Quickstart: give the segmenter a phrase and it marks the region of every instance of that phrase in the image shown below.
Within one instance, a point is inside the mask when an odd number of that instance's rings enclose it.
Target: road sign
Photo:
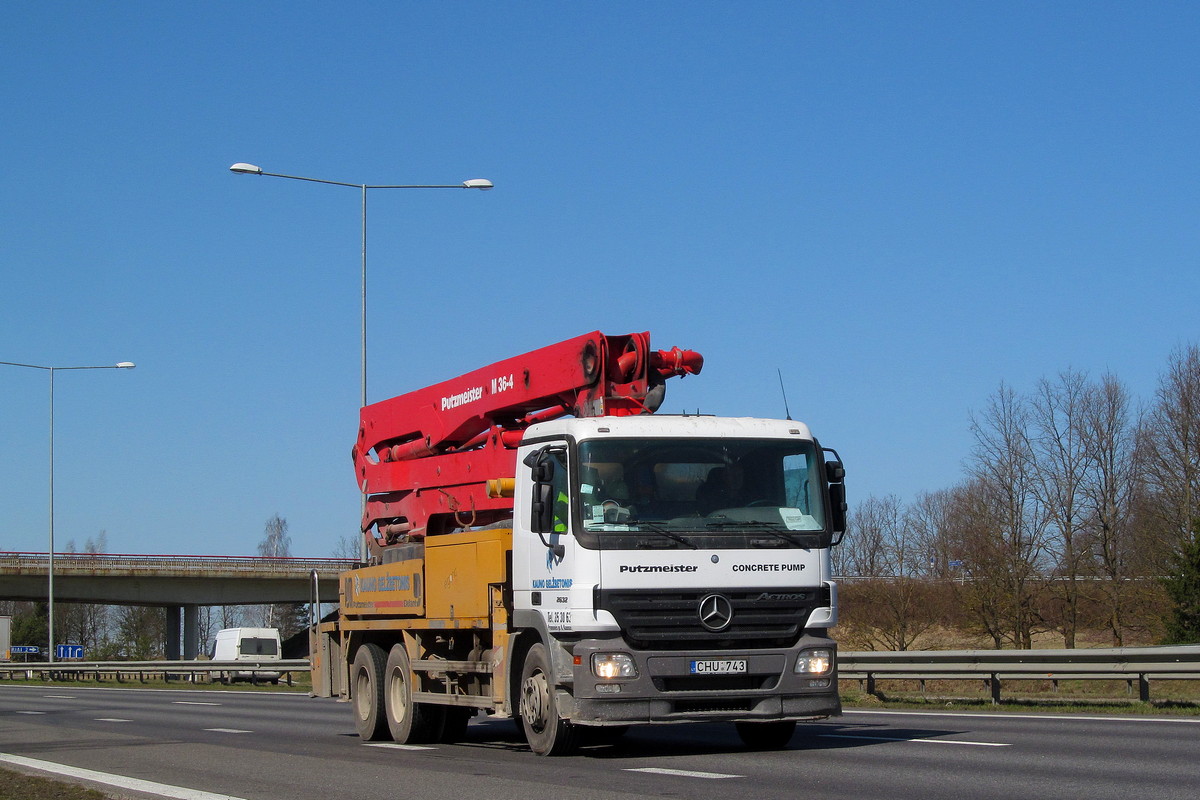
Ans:
[[[84,649],[82,645],[60,644],[56,646],[56,658],[61,659],[75,658],[82,659],[84,654]]]
[[[9,651],[13,654],[36,654],[40,653],[40,648],[37,646],[12,646]]]

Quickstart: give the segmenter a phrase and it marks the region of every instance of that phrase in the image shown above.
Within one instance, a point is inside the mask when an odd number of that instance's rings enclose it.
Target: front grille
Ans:
[[[677,713],[722,712],[746,712],[750,711],[755,700],[742,700],[722,699],[720,700],[680,700],[673,703],[673,711]]]
[[[769,690],[773,688],[778,682],[779,675],[702,675],[700,676],[671,676],[655,677],[653,681],[657,689],[662,692],[723,691]]]
[[[597,606],[613,615],[629,640],[668,649],[700,646],[717,649],[739,647],[752,640],[757,646],[790,646],[802,632],[813,609],[829,603],[828,592],[827,588],[822,590],[782,591],[750,590],[726,591],[718,590],[688,591],[604,590],[598,592]],[[732,609],[732,620],[726,629],[715,632],[709,630],[701,624],[698,608],[701,600],[714,592],[729,599]]]

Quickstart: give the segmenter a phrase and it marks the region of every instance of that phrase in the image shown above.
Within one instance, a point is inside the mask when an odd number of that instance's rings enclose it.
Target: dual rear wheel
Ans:
[[[392,740],[404,744],[458,741],[463,736],[474,709],[413,702],[414,683],[410,660],[403,644],[395,644],[386,654],[380,645],[369,643],[359,647],[351,668],[352,696],[357,733],[366,741]]]

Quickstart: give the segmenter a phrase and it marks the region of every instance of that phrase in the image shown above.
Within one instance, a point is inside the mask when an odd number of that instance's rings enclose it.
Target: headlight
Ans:
[[[634,678],[638,676],[638,670],[632,657],[625,653],[596,653],[591,655],[591,663],[593,674],[597,677],[606,679],[625,678]]]
[[[828,649],[813,649],[801,651],[798,655],[794,670],[796,674],[820,675],[829,673],[833,666],[833,652]]]

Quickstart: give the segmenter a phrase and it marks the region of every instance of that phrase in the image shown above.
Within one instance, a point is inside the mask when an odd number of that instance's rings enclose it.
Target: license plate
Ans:
[[[747,672],[747,661],[743,659],[735,659],[731,660],[692,660],[690,666],[690,673],[695,674],[724,674],[743,673]]]

